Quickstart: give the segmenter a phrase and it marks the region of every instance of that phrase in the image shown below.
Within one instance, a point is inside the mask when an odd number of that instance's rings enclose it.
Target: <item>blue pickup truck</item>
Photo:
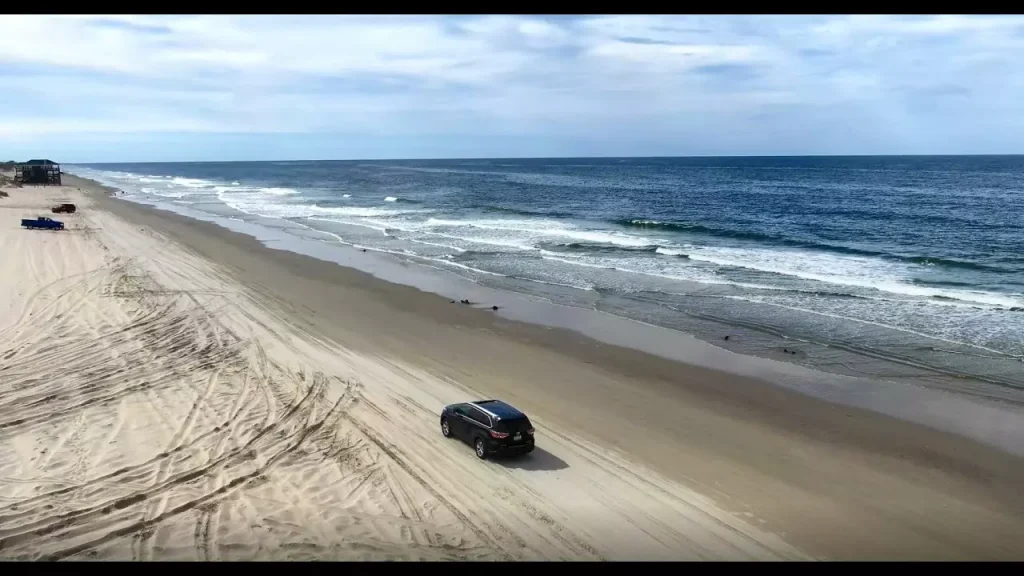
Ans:
[[[39,228],[44,229],[63,230],[64,226],[63,222],[57,221],[47,217],[39,217],[35,219],[22,219],[21,224],[24,228],[33,229]]]

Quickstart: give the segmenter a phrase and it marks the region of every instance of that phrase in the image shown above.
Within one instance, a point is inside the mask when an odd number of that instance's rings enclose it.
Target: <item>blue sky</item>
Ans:
[[[48,157],[63,162],[476,157],[1024,153],[1024,18],[1011,16],[453,16],[7,16],[0,42],[0,160]]]

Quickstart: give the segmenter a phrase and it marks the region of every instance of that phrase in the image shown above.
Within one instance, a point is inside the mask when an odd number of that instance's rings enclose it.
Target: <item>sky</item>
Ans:
[[[44,157],[67,163],[236,160],[527,157],[906,154],[1024,154],[1024,16],[685,16],[620,15],[608,16],[283,16],[277,15],[119,16],[0,15],[0,160]]]

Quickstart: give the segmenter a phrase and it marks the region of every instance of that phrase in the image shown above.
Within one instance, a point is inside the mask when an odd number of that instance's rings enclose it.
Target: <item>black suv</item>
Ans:
[[[525,414],[508,404],[498,400],[482,400],[480,401],[449,405],[442,410],[440,421],[442,434],[446,437],[460,439],[472,445],[478,457],[484,459],[493,454],[524,454],[534,451],[534,428]]]

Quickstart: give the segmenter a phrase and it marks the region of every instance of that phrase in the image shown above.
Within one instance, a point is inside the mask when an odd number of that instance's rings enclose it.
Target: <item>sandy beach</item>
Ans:
[[[1024,559],[1023,463],[1020,458],[982,443],[866,411],[839,406],[722,370],[692,366],[591,340],[579,334],[500,319],[487,308],[451,304],[447,299],[316,259],[264,246],[253,238],[210,224],[108,197],[108,190],[69,175],[63,187],[6,188],[0,206],[0,559],[187,560],[365,559],[370,560],[597,560]],[[496,396],[527,411],[538,430],[538,450],[524,459],[479,461],[468,446],[441,437],[437,416],[445,404]],[[60,232],[21,229],[18,220],[45,214],[57,200],[79,205]]]

